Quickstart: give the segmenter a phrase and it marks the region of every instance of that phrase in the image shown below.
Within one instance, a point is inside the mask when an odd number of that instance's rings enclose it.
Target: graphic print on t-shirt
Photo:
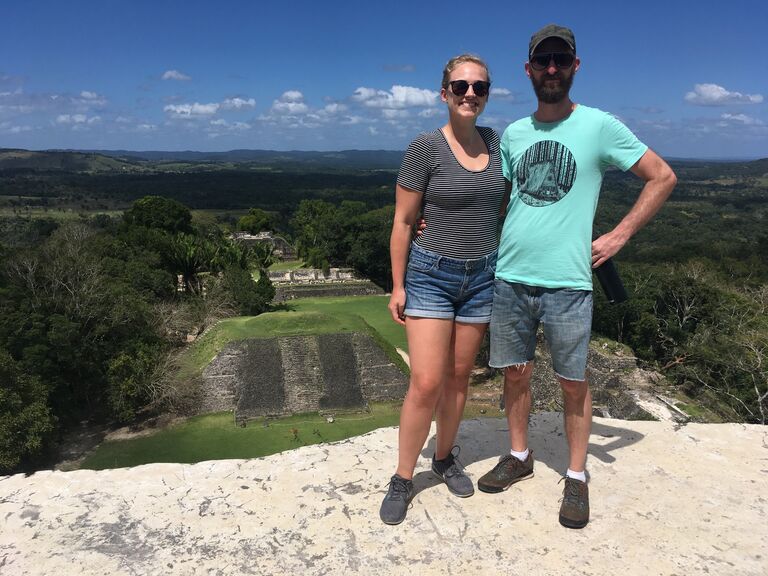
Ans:
[[[544,140],[536,143],[527,149],[519,161],[516,173],[518,195],[522,201],[531,206],[538,207],[550,205],[562,199],[570,190],[576,177],[576,165],[573,155],[565,146],[558,142],[550,140]]]

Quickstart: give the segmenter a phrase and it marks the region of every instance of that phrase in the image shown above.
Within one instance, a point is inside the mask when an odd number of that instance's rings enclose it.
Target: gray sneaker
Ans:
[[[390,525],[395,525],[401,523],[405,518],[410,502],[414,495],[414,490],[413,481],[405,479],[396,474],[391,477],[388,491],[382,503],[380,510],[380,517],[383,522]]]
[[[433,453],[432,466],[432,471],[445,482],[450,492],[455,495],[464,498],[474,495],[474,487],[472,481],[465,473],[463,467],[458,459],[460,451],[460,446],[454,446],[448,456],[442,460],[436,460]]]

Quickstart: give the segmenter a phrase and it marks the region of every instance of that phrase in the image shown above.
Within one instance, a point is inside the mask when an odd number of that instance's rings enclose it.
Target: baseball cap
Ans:
[[[566,42],[575,54],[576,50],[575,38],[571,29],[554,24],[548,24],[533,34],[531,37],[529,45],[529,57],[535,50],[538,45],[545,40],[552,37],[558,38]]]

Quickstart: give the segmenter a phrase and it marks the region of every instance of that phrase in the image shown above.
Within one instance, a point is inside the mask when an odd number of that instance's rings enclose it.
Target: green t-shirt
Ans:
[[[610,114],[594,108],[578,105],[566,120],[550,123],[537,122],[532,115],[512,123],[504,132],[500,147],[504,177],[512,183],[512,190],[500,241],[496,277],[506,281],[548,288],[569,288],[592,291],[591,248],[593,221],[604,172],[613,165],[625,172],[640,159],[647,149],[628,128]]]

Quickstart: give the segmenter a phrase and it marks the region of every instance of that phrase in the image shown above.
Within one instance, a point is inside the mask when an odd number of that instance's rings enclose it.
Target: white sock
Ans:
[[[566,473],[566,476],[583,482],[586,482],[586,476],[585,471],[578,472],[574,471],[569,468]]]
[[[510,454],[519,460],[523,462],[527,460],[529,453],[529,449],[527,448],[522,452],[513,451],[515,450],[510,450]]]

